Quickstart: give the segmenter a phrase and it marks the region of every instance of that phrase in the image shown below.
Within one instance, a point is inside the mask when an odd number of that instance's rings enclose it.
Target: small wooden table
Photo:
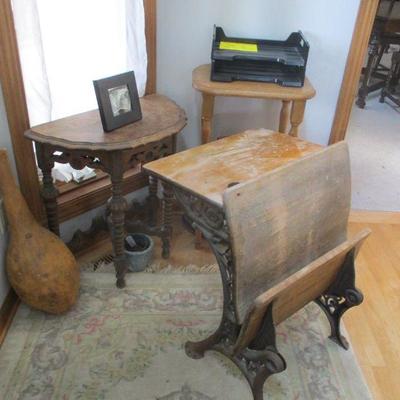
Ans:
[[[51,173],[55,162],[68,163],[74,168],[79,170],[87,166],[99,169],[110,175],[112,186],[112,195],[110,203],[112,226],[112,239],[117,280],[117,286],[121,288],[125,286],[125,277],[128,267],[128,263],[124,253],[124,238],[125,212],[128,204],[123,196],[123,176],[125,172],[138,165],[167,156],[175,152],[176,135],[181,131],[186,124],[185,112],[173,102],[164,96],[156,95],[150,95],[141,99],[143,119],[135,123],[131,124],[109,133],[104,133],[98,110],[94,110],[37,126],[25,132],[25,136],[35,142],[38,165],[43,174],[43,182],[42,193],[47,215],[49,229],[59,235],[59,226],[57,212],[57,199],[58,191],[54,185]],[[171,230],[171,226],[166,226],[164,230],[163,245],[166,256],[169,252],[169,238]],[[167,210],[171,208],[172,197],[171,190],[164,186],[164,192]],[[157,181],[153,180],[151,184],[150,192],[153,202],[157,192]],[[165,218],[170,222],[170,215]]]
[[[208,143],[211,139],[215,98],[216,96],[237,97],[282,100],[282,106],[280,115],[279,132],[283,133],[287,133],[289,126],[289,116],[291,127],[289,133],[293,136],[297,136],[299,126],[303,122],[305,109],[307,101],[315,96],[315,90],[307,78],[302,88],[281,87],[280,85],[267,83],[238,81],[228,83],[210,81],[211,69],[210,64],[197,67],[193,72],[193,87],[202,93],[203,98],[202,111],[202,143]]]

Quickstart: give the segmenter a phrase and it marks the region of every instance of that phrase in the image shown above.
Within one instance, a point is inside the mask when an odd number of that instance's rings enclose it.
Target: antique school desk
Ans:
[[[253,130],[238,134],[144,165],[147,172],[171,185],[176,197],[191,221],[200,229],[214,253],[220,269],[223,288],[223,310],[221,322],[215,333],[200,342],[187,342],[185,346],[186,354],[193,359],[203,358],[205,351],[214,350],[223,354],[236,364],[248,381],[253,393],[254,400],[263,400],[263,384],[270,375],[286,370],[286,362],[276,349],[273,317],[280,322],[315,298],[326,314],[331,324],[331,338],[346,349],[348,344],[340,334],[340,318],[346,310],[362,302],[362,295],[354,286],[354,256],[369,232],[364,232],[352,241],[346,241],[345,234],[350,204],[350,175],[346,144],[337,145],[323,151],[320,146],[288,135],[264,130]],[[284,318],[275,306],[279,301],[286,313]],[[283,265],[292,258],[294,266]],[[338,188],[343,188],[344,196],[338,195]],[[272,257],[269,264],[264,257]],[[332,295],[328,294],[332,285]],[[320,228],[319,223],[327,224]],[[305,266],[300,263],[308,260]],[[332,306],[337,301],[338,307]],[[234,186],[240,184],[236,191]]]
[[[123,196],[123,174],[135,166],[175,153],[175,137],[186,124],[186,117],[184,111],[168,98],[158,95],[150,95],[142,98],[141,103],[143,119],[133,124],[128,125],[109,133],[104,133],[98,109],[58,120],[34,127],[26,132],[25,136],[35,142],[38,165],[43,174],[42,195],[46,210],[49,229],[59,236],[59,226],[57,210],[57,198],[58,192],[53,182],[51,172],[55,162],[64,163],[70,163],[73,168],[80,170],[86,166],[99,169],[110,175],[112,186],[112,195],[110,203],[112,227],[111,232],[117,280],[117,286],[121,288],[125,286],[125,275],[129,266],[124,253],[125,223],[125,212],[128,204]],[[169,236],[172,228],[164,225],[163,238],[163,255],[169,255]],[[157,190],[157,181],[152,180],[150,190],[150,200],[153,205]],[[172,196],[166,192],[166,201],[172,202]],[[171,217],[166,216],[169,222]],[[169,205],[164,207],[170,209]]]
[[[217,96],[236,97],[262,99],[270,99],[283,101],[280,115],[279,132],[284,133],[289,133],[293,136],[297,136],[299,127],[303,121],[307,101],[315,96],[315,90],[307,78],[302,88],[283,87],[277,84],[241,81],[236,81],[228,83],[222,82],[215,82],[210,80],[211,70],[211,64],[198,66],[193,72],[193,87],[202,93],[202,112],[201,116],[202,132],[202,143],[208,143],[212,138],[212,127],[215,98]],[[289,118],[291,127],[289,131]]]
[[[321,146],[287,135],[262,129],[260,130],[251,130],[224,138],[186,151],[181,152],[166,158],[146,164],[143,168],[148,174],[161,180],[171,187],[177,199],[182,205],[189,220],[194,222],[195,228],[200,227],[208,242],[213,236],[227,241],[225,221],[223,210],[223,193],[228,187],[254,179],[269,171],[312,153],[321,150]]]

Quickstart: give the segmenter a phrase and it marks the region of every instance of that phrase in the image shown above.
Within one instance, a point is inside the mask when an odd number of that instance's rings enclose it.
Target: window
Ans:
[[[97,108],[97,104],[92,81],[134,69],[136,75],[140,96],[145,93],[147,60],[143,0],[56,0],[13,0],[13,11],[30,121],[32,126],[67,116]]]
[[[147,60],[143,0],[87,0],[83,2],[78,0],[13,0],[13,10],[30,122],[33,126],[64,117],[97,108],[97,104],[92,82],[93,80],[113,75],[131,70],[135,71],[140,96],[145,93]],[[56,164],[52,174],[57,180],[69,182],[75,174],[73,169],[67,165]],[[90,178],[93,174],[93,170],[86,168],[80,176]]]
[[[0,75],[10,131],[21,189],[24,195],[30,200],[29,205],[37,218],[43,218],[41,201],[39,196],[37,171],[36,173],[32,146],[24,137],[24,131],[29,129],[27,106],[25,100],[18,50],[15,31],[15,24],[13,11],[17,12],[16,3],[11,8],[11,0],[5,0],[1,3],[0,24],[0,51],[3,55],[0,59]],[[109,181],[104,177],[100,181],[96,181],[62,194],[59,199],[60,221],[71,218],[99,205],[109,197]],[[147,55],[148,60],[147,73],[146,94],[154,93],[156,84],[156,0],[143,0],[144,12]],[[137,171],[131,171],[128,175],[125,182],[126,192],[134,190],[144,185],[144,180]],[[27,9],[36,1],[26,0],[21,7]],[[126,0],[126,4],[132,7],[136,5],[135,0]],[[81,4],[75,8],[78,12]],[[127,29],[131,29],[127,24]],[[75,5],[79,4],[74,1]]]

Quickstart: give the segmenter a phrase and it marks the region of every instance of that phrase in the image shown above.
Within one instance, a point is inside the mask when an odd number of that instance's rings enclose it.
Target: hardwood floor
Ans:
[[[366,242],[357,260],[357,286],[363,291],[365,299],[362,305],[353,309],[344,317],[344,321],[359,362],[375,400],[398,400],[400,396],[400,228],[399,217],[392,219],[393,223],[378,223],[380,218],[373,218],[373,222],[360,222],[362,218],[350,223],[350,234],[354,234],[364,228],[369,227],[373,232],[371,236]],[[386,215],[383,222],[387,222]]]

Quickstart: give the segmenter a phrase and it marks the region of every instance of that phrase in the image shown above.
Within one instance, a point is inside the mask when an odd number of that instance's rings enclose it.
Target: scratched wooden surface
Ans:
[[[235,269],[234,286],[238,318],[242,321],[248,309],[258,296],[345,241],[347,236],[347,227],[350,208],[350,165],[347,144],[342,142],[268,173],[255,180],[228,189],[224,194],[224,207],[230,234]]]
[[[283,165],[313,153],[321,150],[322,146],[283,134],[273,132],[268,130],[261,129],[247,131],[176,154],[167,158],[146,164],[143,169],[161,177],[165,180],[190,190],[207,199],[222,206],[222,194],[232,183],[242,183],[256,178]]]
[[[33,127],[25,133],[25,136],[37,142],[41,142],[68,149],[91,150],[120,150],[147,144],[164,139],[181,131],[186,124],[186,116],[183,110],[167,97],[159,95],[149,95],[141,98],[142,120],[125,126],[109,133],[105,133],[102,126],[98,110],[89,111]]]

